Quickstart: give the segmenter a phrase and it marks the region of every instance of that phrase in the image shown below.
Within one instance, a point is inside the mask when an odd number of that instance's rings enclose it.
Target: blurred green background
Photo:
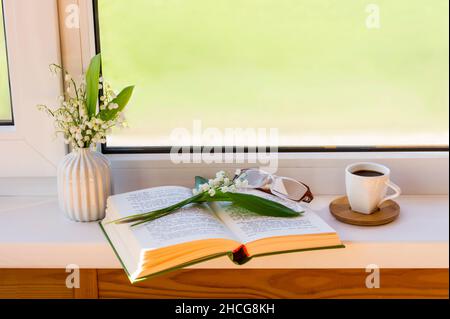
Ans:
[[[2,1],[0,1],[0,121],[10,121],[12,117],[11,114],[10,98],[9,89],[8,71],[7,64],[5,42],[4,30],[3,19],[3,14]]]
[[[335,145],[372,144],[381,145],[448,144],[448,0],[380,0],[373,2],[353,0],[99,0],[99,17],[104,76],[116,90],[130,84],[136,84],[135,93],[126,113],[131,129],[114,132],[109,145],[169,145],[169,135],[175,127],[191,128],[193,119],[201,120],[203,127],[231,128],[235,127],[278,128],[282,145]],[[0,45],[0,80],[1,116],[8,117],[4,52]],[[368,3],[376,3],[380,10],[380,29],[370,29],[366,25]]]

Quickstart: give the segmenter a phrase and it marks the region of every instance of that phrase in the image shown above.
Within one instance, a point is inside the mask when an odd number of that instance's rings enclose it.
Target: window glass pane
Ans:
[[[11,123],[12,118],[11,111],[10,97],[9,82],[8,69],[6,51],[5,35],[3,19],[3,4],[0,0],[0,124]]]
[[[193,120],[201,120],[202,128],[278,128],[280,146],[370,145],[399,146],[448,144],[448,0],[435,0],[425,3],[421,0],[379,0],[370,2],[359,0],[338,1],[334,0],[179,0],[98,0],[99,29],[104,75],[116,89],[131,84],[136,84],[135,94],[126,113],[131,128],[115,132],[108,140],[108,146],[145,146],[170,145],[169,136],[174,128],[186,128],[192,131]]]

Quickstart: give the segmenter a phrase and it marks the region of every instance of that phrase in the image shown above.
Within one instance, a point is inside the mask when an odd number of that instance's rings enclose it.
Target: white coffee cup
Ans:
[[[374,213],[383,202],[396,198],[401,194],[401,189],[390,180],[390,169],[385,166],[376,163],[364,162],[350,164],[346,169],[346,190],[350,205],[353,211],[365,214],[369,214]],[[370,171],[379,173],[379,176],[363,176],[354,174],[359,171]],[[388,187],[393,189],[395,193],[393,195],[387,196],[386,195]]]

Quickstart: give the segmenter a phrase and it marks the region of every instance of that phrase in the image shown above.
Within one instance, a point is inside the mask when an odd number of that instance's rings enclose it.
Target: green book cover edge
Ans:
[[[120,256],[116,250],[104,228],[100,221],[99,225],[109,244],[112,248],[115,254],[119,260],[127,276],[132,284],[139,282],[158,276],[162,275],[175,270],[183,268],[202,262],[216,258],[226,255],[229,257],[232,262],[238,265],[242,265],[248,262],[253,258],[281,254],[299,252],[319,250],[345,248],[345,245],[341,244],[341,245],[330,246],[301,249],[281,251],[278,251],[250,256],[246,258],[239,260],[234,260],[234,256],[233,252],[226,252],[212,255],[196,259],[186,263],[181,264],[175,267],[170,268],[163,271],[159,272],[143,277],[138,278],[134,281],[132,278]]]
[[[143,277],[138,278],[134,280],[132,279],[130,274],[120,256],[115,248],[101,222],[98,223],[109,244],[112,248],[115,254],[119,260],[127,276],[132,284],[154,277],[162,275],[169,272],[189,266],[195,264],[212,259],[223,256],[228,254],[228,252],[221,253],[208,256],[193,260],[189,262],[181,264],[175,267],[170,268],[163,271],[159,272]]]

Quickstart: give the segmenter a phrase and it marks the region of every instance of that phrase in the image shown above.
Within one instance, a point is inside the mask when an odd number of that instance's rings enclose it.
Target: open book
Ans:
[[[100,224],[104,232],[132,282],[208,259],[228,254],[235,263],[241,264],[256,256],[292,251],[343,247],[336,232],[314,213],[304,209],[301,205],[260,191],[250,190],[249,193],[279,202],[295,210],[304,212],[301,216],[292,218],[268,217],[255,214],[229,203],[216,202],[207,204],[190,205],[168,215],[144,224],[133,227],[128,224],[116,224],[107,222],[127,216],[151,211],[163,208],[192,196],[191,189],[177,186],[163,186],[112,196],[108,198],[106,217]]]

